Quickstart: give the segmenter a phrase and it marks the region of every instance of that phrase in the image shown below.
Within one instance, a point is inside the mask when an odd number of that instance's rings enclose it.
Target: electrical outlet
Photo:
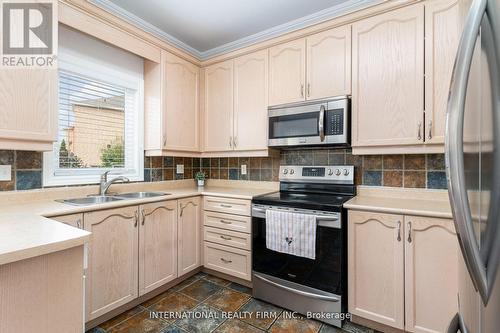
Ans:
[[[247,173],[247,166],[246,164],[242,164],[241,167],[241,173],[242,175],[246,175]]]
[[[11,181],[11,165],[0,165],[0,181]]]
[[[176,167],[176,173],[179,174],[184,174],[184,165],[182,164],[177,164]]]

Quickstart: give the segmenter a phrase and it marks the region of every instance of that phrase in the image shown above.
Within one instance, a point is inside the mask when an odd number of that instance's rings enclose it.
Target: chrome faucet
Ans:
[[[120,176],[107,181],[108,175],[111,171],[106,171],[101,175],[100,182],[99,195],[103,196],[106,195],[109,188],[113,183],[120,182],[128,183],[129,181],[128,177]]]

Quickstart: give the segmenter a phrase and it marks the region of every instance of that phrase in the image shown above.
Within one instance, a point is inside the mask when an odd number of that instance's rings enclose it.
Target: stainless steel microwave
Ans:
[[[350,143],[350,100],[348,95],[329,99],[303,102],[272,107],[268,108],[269,139],[268,143],[269,147],[302,146],[336,145],[343,146],[348,146]]]

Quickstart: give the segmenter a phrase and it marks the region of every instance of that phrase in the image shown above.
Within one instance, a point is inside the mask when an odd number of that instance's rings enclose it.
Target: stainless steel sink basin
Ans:
[[[123,200],[122,198],[111,196],[90,196],[86,197],[69,199],[57,200],[59,201],[68,204],[80,206],[98,204],[116,201]]]
[[[128,193],[115,194],[114,196],[115,198],[126,199],[139,199],[156,197],[161,196],[170,195],[170,193],[158,192],[130,192]]]

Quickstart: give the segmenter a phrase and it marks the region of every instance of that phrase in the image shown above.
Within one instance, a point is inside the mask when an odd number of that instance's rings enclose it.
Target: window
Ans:
[[[134,181],[143,181],[143,62],[141,58],[65,27],[59,27],[59,98],[58,139],[52,152],[44,153],[44,186],[98,183],[102,172],[112,169],[112,174],[123,175]]]

